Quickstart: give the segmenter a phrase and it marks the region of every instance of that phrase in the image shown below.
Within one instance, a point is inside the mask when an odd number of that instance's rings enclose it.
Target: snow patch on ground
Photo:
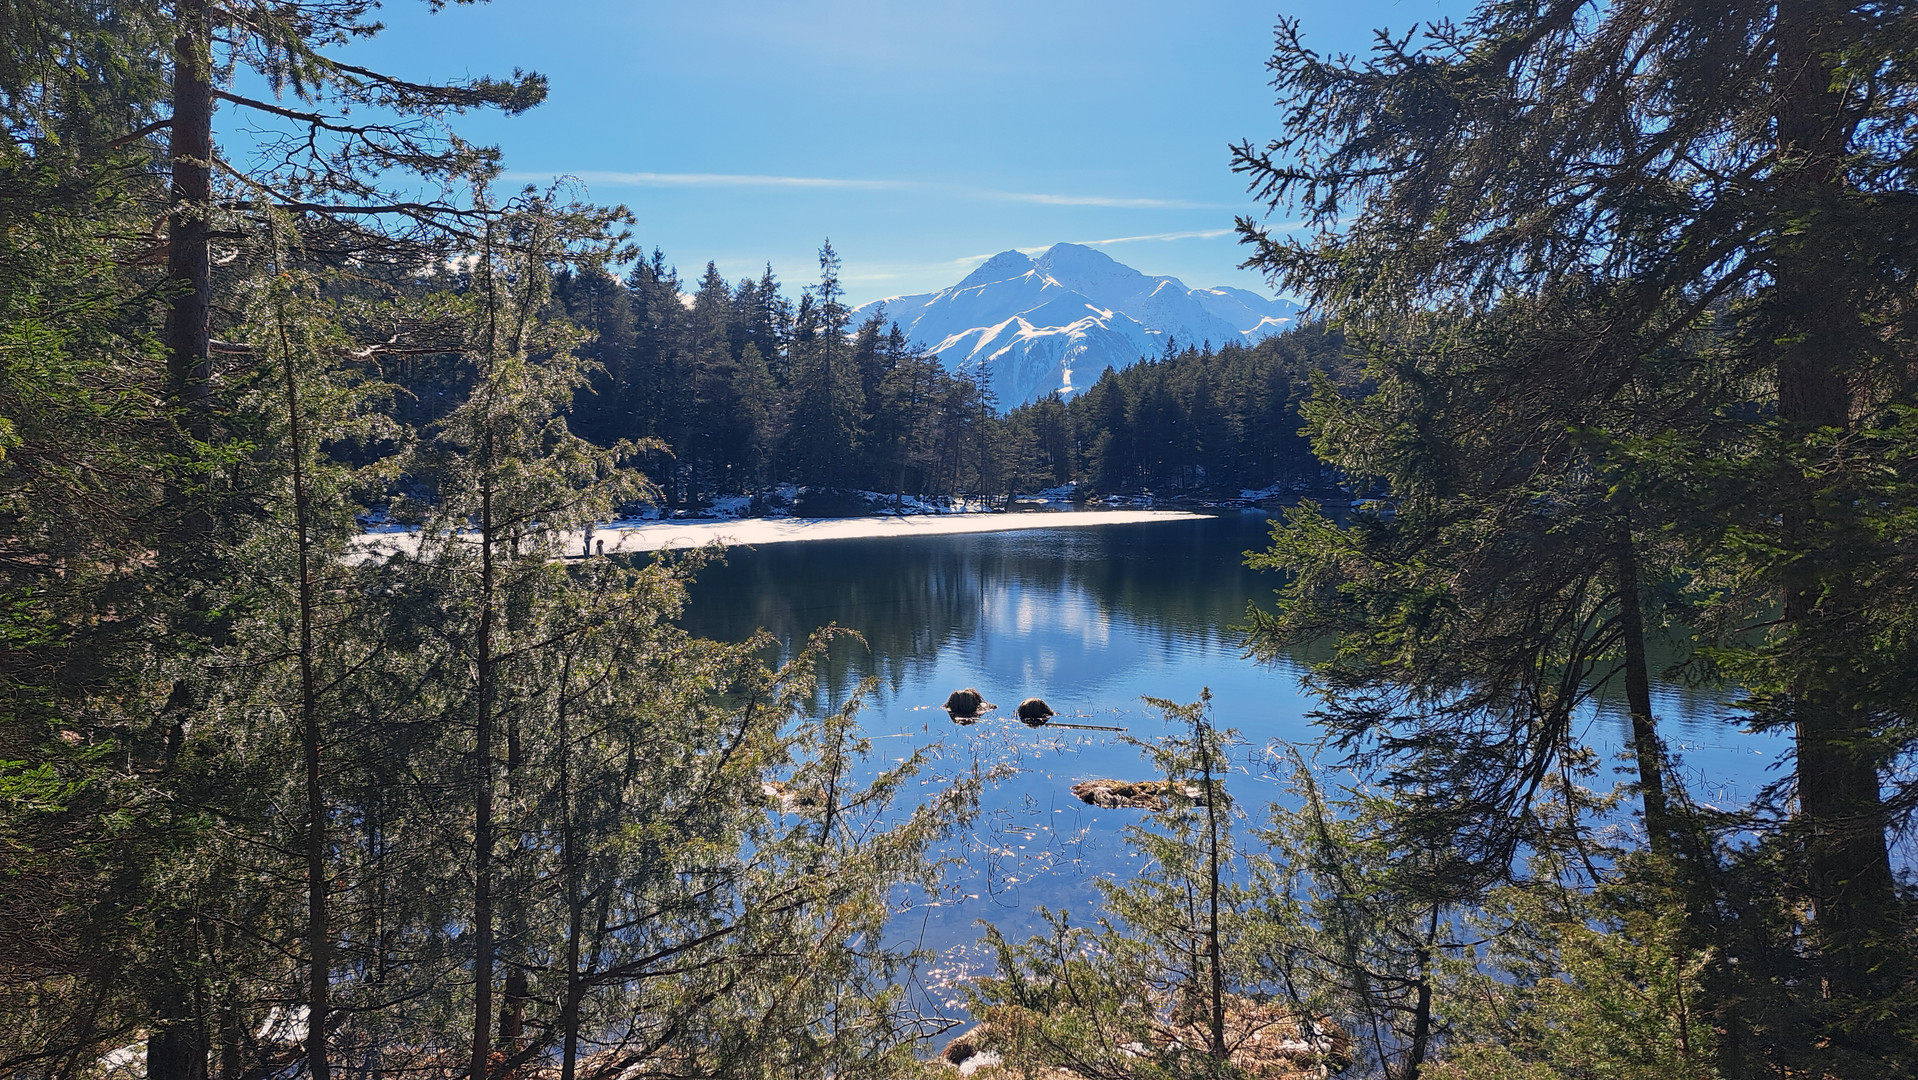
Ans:
[[[932,514],[828,519],[753,519],[735,523],[665,524],[621,530],[618,545],[608,543],[608,553],[650,551],[704,546],[711,543],[752,546],[810,540],[946,535],[1189,520],[1199,520],[1201,515],[1179,511],[1139,510],[1131,511],[1091,511],[1023,514]]]
[[[603,542],[605,555],[705,547],[710,544],[748,546],[816,540],[926,536],[1199,520],[1204,516],[1184,511],[1153,510],[908,514],[844,518],[755,518],[736,520],[622,522],[599,526],[594,532],[596,543]],[[419,533],[365,533],[354,542],[360,558],[381,558],[418,550]],[[558,536],[562,551],[571,554],[582,550],[584,531],[567,531]]]

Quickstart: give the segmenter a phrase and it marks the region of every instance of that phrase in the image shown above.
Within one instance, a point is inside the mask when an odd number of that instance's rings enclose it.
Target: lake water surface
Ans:
[[[1152,741],[1171,732],[1147,696],[1186,702],[1211,689],[1214,722],[1244,739],[1229,786],[1240,808],[1257,817],[1260,806],[1285,797],[1291,747],[1310,755],[1318,733],[1307,717],[1315,703],[1299,685],[1304,660],[1261,666],[1242,657],[1236,625],[1245,623],[1248,602],[1269,602],[1276,578],[1244,568],[1242,552],[1263,546],[1269,527],[1264,513],[1233,513],[1194,520],[935,537],[807,542],[734,550],[695,583],[684,625],[703,636],[738,641],[763,625],[790,646],[830,622],[860,630],[867,645],[846,642],[834,650],[821,695],[836,706],[868,675],[881,685],[859,715],[880,766],[924,748],[933,756],[927,787],[980,767],[1010,762],[1020,771],[985,791],[979,821],[951,845],[953,896],[900,914],[898,932],[950,956],[931,981],[979,958],[966,952],[984,918],[1014,936],[1034,929],[1037,904],[1090,917],[1097,903],[1090,878],[1128,874],[1137,857],[1123,845],[1120,830],[1143,812],[1102,810],[1080,803],[1067,789],[1077,779],[1151,779],[1150,768],[1119,733],[1026,728],[1011,717],[1019,700],[1042,696],[1068,722],[1120,727],[1131,737]],[[1662,723],[1697,798],[1743,802],[1768,778],[1780,741],[1738,733],[1723,724],[1717,697],[1665,686],[1657,694]],[[955,726],[939,707],[952,690],[971,686],[1000,708],[978,725]],[[1603,708],[1589,719],[1586,741],[1615,755],[1627,729],[1623,716]]]

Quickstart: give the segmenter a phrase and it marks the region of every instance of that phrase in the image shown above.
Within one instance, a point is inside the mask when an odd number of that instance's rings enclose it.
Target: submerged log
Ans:
[[[1204,805],[1206,792],[1201,785],[1188,783],[1180,784],[1165,780],[1132,782],[1103,779],[1077,782],[1070,789],[1074,795],[1086,803],[1108,809],[1129,808],[1162,811],[1170,806],[1169,796],[1176,793],[1197,805]]]
[[[1211,1037],[1209,1025],[1175,1007],[1150,1017],[1146,1040],[1111,1044],[1112,1056],[1080,1066],[1045,1062],[1047,1049],[1027,1042],[1025,1059],[1013,1067],[984,1045],[1000,1034],[1034,1033],[1044,1028],[1046,1017],[1022,1007],[1007,1005],[992,1009],[992,1021],[980,1023],[951,1041],[940,1057],[958,1076],[1026,1076],[1039,1080],[1081,1080],[1114,1074],[1132,1058],[1146,1065],[1163,1064],[1162,1054],[1180,1058],[1206,1053]],[[1225,1041],[1232,1072],[1249,1080],[1318,1080],[1351,1067],[1353,1041],[1331,1018],[1307,1013],[1283,1002],[1261,1002],[1239,995],[1227,995],[1225,1002]]]

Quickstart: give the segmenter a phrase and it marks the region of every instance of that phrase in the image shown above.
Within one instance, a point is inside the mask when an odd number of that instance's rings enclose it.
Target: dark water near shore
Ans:
[[[859,715],[880,766],[927,747],[933,760],[922,780],[927,790],[977,766],[1012,763],[1021,771],[986,790],[978,822],[954,842],[953,896],[900,913],[895,931],[949,955],[923,978],[933,984],[980,959],[966,950],[982,918],[1017,936],[1034,927],[1031,911],[1040,904],[1090,917],[1097,902],[1089,878],[1127,874],[1137,858],[1121,843],[1122,826],[1142,820],[1140,811],[1105,811],[1081,803],[1066,790],[1076,779],[1151,777],[1148,764],[1114,732],[1026,728],[1010,717],[1025,696],[1044,697],[1064,721],[1121,727],[1132,737],[1151,741],[1171,732],[1144,696],[1188,702],[1210,687],[1214,722],[1243,738],[1230,786],[1240,807],[1257,819],[1259,807],[1285,796],[1291,746],[1311,755],[1313,701],[1299,685],[1306,658],[1265,666],[1243,659],[1234,626],[1244,622],[1248,602],[1269,600],[1275,578],[1243,568],[1241,552],[1262,546],[1268,529],[1264,514],[1232,514],[1207,519],[991,534],[792,543],[735,551],[696,582],[684,624],[704,636],[737,641],[763,625],[790,646],[828,622],[853,627],[866,639],[835,647],[822,689],[823,704],[839,704],[869,675],[881,685]],[[1769,779],[1780,741],[1740,734],[1723,723],[1719,697],[1667,686],[1657,696],[1665,731],[1698,798],[1721,804],[1746,801]],[[975,686],[1000,709],[975,726],[956,727],[938,707],[953,689]],[[1625,720],[1602,708],[1589,720],[1586,741],[1613,755],[1622,745]]]

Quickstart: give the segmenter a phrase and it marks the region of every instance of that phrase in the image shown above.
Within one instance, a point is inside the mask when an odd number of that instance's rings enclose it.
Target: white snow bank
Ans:
[[[611,530],[619,538],[617,546],[608,535],[607,552],[632,552],[704,546],[709,543],[750,546],[811,540],[945,535],[1199,519],[1202,515],[1178,511],[1060,512],[1056,513],[894,516],[827,519],[752,519],[733,522],[666,523]]]
[[[603,526],[594,531],[595,547],[603,540],[605,554],[696,548],[715,543],[731,546],[749,546],[817,540],[947,535],[1202,519],[1202,515],[1180,511],[1134,510],[1065,512],[928,515],[812,519],[763,518],[728,521],[671,521],[634,525]],[[379,533],[362,535],[354,546],[374,557],[416,549],[418,533]],[[578,553],[585,535],[576,531],[562,534],[562,543],[568,555]]]

